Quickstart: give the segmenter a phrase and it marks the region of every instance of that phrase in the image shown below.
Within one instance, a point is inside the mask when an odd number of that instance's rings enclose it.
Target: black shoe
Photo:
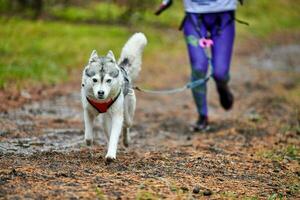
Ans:
[[[198,120],[194,126],[193,127],[193,131],[196,132],[203,131],[207,131],[209,129],[208,122],[208,118],[205,116],[200,116]]]
[[[224,83],[221,84],[217,83],[217,90],[219,94],[219,97],[220,103],[225,110],[230,110],[232,108],[234,101],[234,97],[230,90],[228,86],[228,84]]]

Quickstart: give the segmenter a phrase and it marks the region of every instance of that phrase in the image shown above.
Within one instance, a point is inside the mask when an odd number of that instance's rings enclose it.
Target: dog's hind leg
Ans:
[[[90,146],[92,144],[93,138],[93,124],[95,116],[90,112],[86,109],[84,109],[84,116],[85,132],[85,141],[88,146]]]
[[[128,127],[123,127],[123,144],[126,148],[127,147],[129,146],[130,138],[130,128]]]

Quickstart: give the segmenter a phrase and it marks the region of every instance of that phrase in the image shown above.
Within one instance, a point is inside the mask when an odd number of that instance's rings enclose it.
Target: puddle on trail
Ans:
[[[276,70],[292,72],[300,72],[300,45],[296,44],[292,44],[294,45],[274,46],[276,47],[267,48],[260,53],[259,55],[255,55],[250,58],[250,62],[255,66],[266,69],[271,70]]]
[[[0,152],[4,153],[27,154],[31,154],[35,152],[48,151],[65,151],[69,149],[77,149],[84,144],[82,144],[84,134],[82,128],[50,128],[51,125],[47,126],[48,121],[54,120],[61,121],[62,125],[67,120],[82,122],[82,115],[80,103],[80,98],[79,94],[72,94],[70,95],[62,96],[51,99],[33,103],[26,105],[19,109],[13,110],[6,113],[0,113],[0,119],[4,125],[5,122],[13,124],[14,128],[9,130],[1,130],[2,133],[9,132],[7,133],[21,130],[27,132],[28,137],[14,138],[9,138],[5,139],[0,142]],[[39,126],[38,122],[47,124],[41,127],[48,127],[35,130],[35,127]],[[34,131],[39,132],[34,136],[30,136],[30,131]]]
[[[65,151],[71,148],[78,149],[82,144],[83,138],[83,134],[82,130],[76,129],[61,129],[57,130],[47,130],[39,137],[34,137],[18,139],[13,139],[2,142],[0,142],[0,152],[6,153],[25,154],[31,154],[36,152],[51,151]]]
[[[45,152],[52,151],[65,152],[76,151],[86,146],[84,142],[83,119],[80,98],[80,94],[72,94],[51,99],[33,103],[26,105],[19,109],[13,110],[6,113],[0,113],[0,126],[5,127],[5,123],[11,123],[13,128],[6,128],[10,130],[0,130],[6,135],[2,135],[0,142],[0,153],[7,154],[7,153],[18,154],[32,154],[38,152]],[[148,113],[146,118],[141,114],[136,116],[136,123],[131,130],[131,143],[134,148],[140,148],[146,145],[148,150],[153,150],[161,147],[165,144],[157,144],[157,141],[169,140],[179,140],[185,142],[187,135],[181,134],[189,132],[188,127],[185,120],[171,117],[168,114],[156,113],[156,111],[143,111]],[[95,132],[103,132],[99,124],[100,119],[96,119],[95,125]],[[106,147],[106,141],[104,136],[96,141],[99,145]],[[141,106],[150,104],[146,101],[138,104],[137,112],[141,113]],[[25,133],[19,135],[15,133],[21,130]],[[120,148],[122,146],[120,141]],[[169,109],[172,110],[171,106]]]
[[[5,154],[31,155],[37,152],[47,152],[51,151],[62,152],[79,151],[81,147],[86,147],[84,142],[83,119],[82,109],[80,99],[80,94],[72,94],[54,98],[25,105],[19,109],[14,110],[4,113],[0,113],[0,153]],[[135,138],[143,139],[143,135],[138,134],[139,126],[132,128],[131,133],[132,143],[136,146]],[[104,133],[99,125],[100,120],[98,117],[95,122],[94,132]],[[97,145],[106,146],[106,141],[103,134],[102,137],[96,141]],[[17,132],[21,132],[20,136]]]

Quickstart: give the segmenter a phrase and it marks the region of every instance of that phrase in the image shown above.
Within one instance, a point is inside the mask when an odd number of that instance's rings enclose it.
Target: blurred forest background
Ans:
[[[137,20],[144,20],[146,11],[148,9],[153,9],[160,2],[156,0],[149,1],[145,0],[1,0],[1,11],[9,15],[18,13],[21,16],[34,19],[39,19],[37,18],[60,20],[90,23],[109,23],[131,23]]]
[[[181,33],[176,31],[183,17],[184,13],[181,0],[175,1],[174,6],[158,17],[153,14],[155,9],[159,6],[161,0],[0,0],[0,88],[5,88],[11,85],[22,87],[28,83],[40,82],[46,85],[68,80],[67,71],[81,69],[93,48],[100,51],[115,50],[119,52],[122,45],[133,31],[142,31],[146,33],[150,42],[145,54],[149,62],[159,52],[164,52],[172,56],[185,55],[185,45]],[[237,17],[250,23],[249,27],[238,24],[237,31],[238,41],[244,41],[253,38],[265,40],[271,35],[281,32],[299,32],[300,24],[300,2],[292,0],[246,0],[245,5],[240,7],[237,13]]]

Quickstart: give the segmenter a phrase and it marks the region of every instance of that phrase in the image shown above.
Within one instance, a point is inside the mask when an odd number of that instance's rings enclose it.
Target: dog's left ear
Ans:
[[[114,62],[116,62],[115,56],[114,55],[112,51],[113,50],[109,50],[107,54],[107,57],[111,58],[113,61]]]

